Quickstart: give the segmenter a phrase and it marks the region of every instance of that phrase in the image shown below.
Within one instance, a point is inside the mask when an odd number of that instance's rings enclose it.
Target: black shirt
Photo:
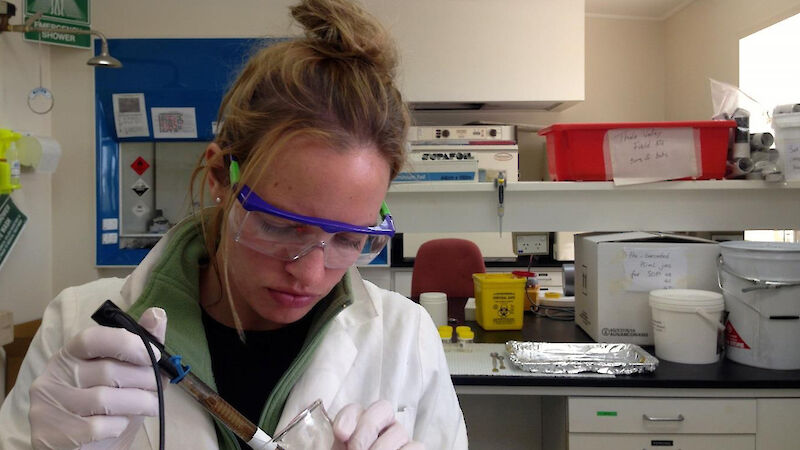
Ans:
[[[227,401],[253,423],[258,424],[263,409],[270,393],[300,351],[306,338],[317,309],[326,301],[318,303],[306,316],[296,322],[275,330],[263,331],[245,331],[246,343],[241,342],[236,329],[223,325],[212,318],[203,310],[202,319],[208,343],[214,377],[218,393]]]

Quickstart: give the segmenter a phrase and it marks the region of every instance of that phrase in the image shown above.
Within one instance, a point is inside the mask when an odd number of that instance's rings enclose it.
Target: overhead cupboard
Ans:
[[[401,60],[399,79],[404,98],[416,109],[513,108],[560,110],[584,99],[584,37],[585,21],[583,0],[503,0],[481,1],[447,0],[361,0],[366,8],[380,19],[398,43]]]

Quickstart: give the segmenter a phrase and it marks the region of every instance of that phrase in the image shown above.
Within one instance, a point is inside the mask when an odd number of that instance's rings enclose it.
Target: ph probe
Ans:
[[[188,366],[182,365],[180,356],[170,355],[156,338],[141,326],[131,317],[109,300],[106,300],[91,317],[100,325],[125,329],[141,337],[146,341],[156,347],[161,353],[161,357],[158,362],[158,369],[170,379],[170,383],[180,386],[203,406],[210,413],[252,448],[258,450],[274,450],[278,448],[272,438],[245,417],[190,371]]]

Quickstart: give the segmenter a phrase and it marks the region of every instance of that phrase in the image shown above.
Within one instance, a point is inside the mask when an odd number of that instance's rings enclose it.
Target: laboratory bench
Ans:
[[[723,358],[717,363],[700,365],[682,364],[660,360],[655,372],[611,377],[594,374],[562,376],[508,374],[511,368],[487,375],[450,372],[464,412],[472,448],[537,449],[604,449],[608,448],[741,449],[771,450],[800,448],[800,428],[796,425],[800,417],[800,370],[771,370],[743,365]],[[476,322],[464,321],[463,307],[465,300],[449,299],[447,316],[456,319],[458,325],[469,325],[475,333],[475,344],[494,344],[498,352],[508,340],[563,343],[582,343],[595,342],[573,321],[563,321],[526,313],[522,330],[488,331],[481,329]],[[655,356],[653,346],[643,346],[644,350]],[[486,355],[486,367],[491,368],[491,358]]]

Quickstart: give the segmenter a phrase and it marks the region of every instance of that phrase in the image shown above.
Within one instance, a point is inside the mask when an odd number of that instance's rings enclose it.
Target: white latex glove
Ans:
[[[365,410],[358,404],[350,404],[344,407],[336,416],[333,423],[333,428],[336,441],[334,449],[361,450],[395,450],[399,449],[408,450],[424,450],[424,446],[420,443],[411,441],[407,432],[401,424],[395,420],[394,409],[387,400],[379,400]]]
[[[158,416],[158,406],[155,375],[145,346],[140,337],[124,329],[99,326],[92,326],[76,335],[50,359],[43,374],[34,380],[30,389],[30,417],[32,446],[36,449],[74,449],[78,447],[96,449],[124,449],[130,446],[143,421],[145,416]],[[166,314],[161,308],[150,308],[143,313],[139,323],[163,343],[167,322]],[[160,352],[153,347],[156,359],[160,359]]]

